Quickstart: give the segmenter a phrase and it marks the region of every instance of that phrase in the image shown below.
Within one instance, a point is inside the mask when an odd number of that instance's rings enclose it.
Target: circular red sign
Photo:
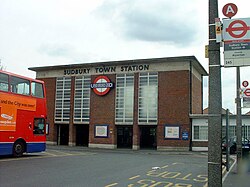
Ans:
[[[91,87],[96,94],[102,96],[108,93],[113,86],[113,82],[112,84],[107,76],[98,76],[94,81],[93,85],[92,83],[91,86]]]
[[[246,88],[244,92],[244,93],[246,96],[250,96],[250,89],[248,88]]]
[[[231,37],[236,38],[241,38],[246,35],[246,34],[250,28],[243,20],[234,20],[236,21],[232,21],[229,25],[227,29],[226,27],[226,32],[228,32]]]
[[[227,17],[231,18],[232,17],[237,14],[238,9],[236,5],[232,3],[229,3],[225,5],[224,6],[222,10],[223,14]]]
[[[242,84],[243,87],[248,87],[249,83],[248,81],[243,81]]]

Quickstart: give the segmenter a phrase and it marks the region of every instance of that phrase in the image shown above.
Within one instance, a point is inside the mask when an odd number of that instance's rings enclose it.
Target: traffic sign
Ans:
[[[246,88],[243,92],[246,97],[250,97],[250,88]]]
[[[225,61],[224,65],[225,67],[234,66],[249,66],[250,64],[250,18],[242,18],[240,19],[228,19],[223,21],[223,28],[224,48],[224,57]]]
[[[223,30],[224,42],[230,42],[235,41],[239,42],[245,40],[249,40],[250,38],[250,18],[243,18],[239,19],[228,19],[223,21]]]
[[[222,10],[223,14],[227,17],[231,18],[232,17],[237,14],[238,9],[236,5],[232,3],[229,3],[225,5],[224,6]]]
[[[249,27],[243,20],[236,20],[232,22],[231,22],[226,30],[230,36],[237,39],[239,38],[243,38],[250,29],[250,25]]]
[[[243,81],[242,84],[243,87],[248,87],[249,83],[248,81]]]
[[[221,18],[215,18],[215,24],[216,38],[216,42],[218,43],[222,42],[222,25],[220,19]]]
[[[250,108],[250,97],[243,97],[243,108]]]

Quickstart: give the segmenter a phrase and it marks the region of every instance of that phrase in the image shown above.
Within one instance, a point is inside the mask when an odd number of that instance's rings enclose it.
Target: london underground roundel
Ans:
[[[102,96],[107,94],[113,86],[113,85],[112,81],[111,83],[108,77],[106,76],[99,76],[93,81],[95,82],[91,84],[91,87],[96,94]]]

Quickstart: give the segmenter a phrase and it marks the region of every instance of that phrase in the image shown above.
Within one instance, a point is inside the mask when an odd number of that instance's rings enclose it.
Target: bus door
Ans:
[[[32,139],[28,140],[27,141],[27,152],[36,152],[45,151],[46,145],[45,146],[46,140],[45,134],[46,128],[46,122],[44,118],[34,118],[32,123],[29,123],[29,132],[32,133],[32,136],[29,137],[33,137]]]

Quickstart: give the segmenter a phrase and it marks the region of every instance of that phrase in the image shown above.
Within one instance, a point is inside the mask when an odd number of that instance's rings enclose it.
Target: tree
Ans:
[[[5,70],[7,68],[5,67],[4,67],[1,61],[1,58],[0,60],[0,70]]]

